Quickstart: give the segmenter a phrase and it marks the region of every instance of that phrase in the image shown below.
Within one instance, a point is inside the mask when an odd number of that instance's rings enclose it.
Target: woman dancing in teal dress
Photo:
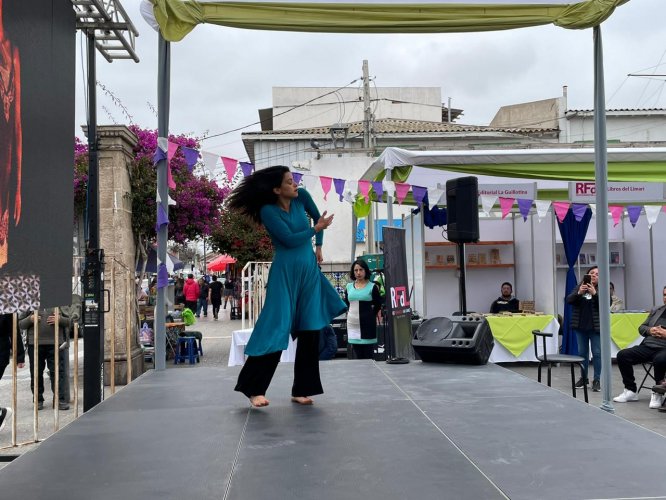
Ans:
[[[319,331],[347,308],[318,266],[323,260],[322,253],[323,231],[332,223],[333,215],[320,214],[308,192],[298,187],[287,167],[277,166],[257,171],[244,179],[233,191],[227,201],[229,207],[239,210],[266,227],[273,243],[274,254],[267,284],[265,303],[244,352],[248,357],[240,373],[235,390],[244,393],[255,407],[267,406],[269,402],[265,395],[278,364],[282,351],[288,348],[289,335],[298,339],[294,367],[294,380],[292,388],[292,402],[306,405],[313,404],[311,396],[323,393],[320,379],[318,359]],[[313,227],[305,214],[317,222]],[[316,250],[311,249],[314,235]]]

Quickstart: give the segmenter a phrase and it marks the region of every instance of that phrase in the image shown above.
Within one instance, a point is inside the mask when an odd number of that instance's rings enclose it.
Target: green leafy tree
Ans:
[[[225,253],[237,259],[237,266],[240,270],[249,261],[268,261],[272,260],[273,247],[270,238],[263,226],[259,225],[244,215],[230,209],[223,209],[217,226],[212,232],[210,239],[213,249],[221,253]]]

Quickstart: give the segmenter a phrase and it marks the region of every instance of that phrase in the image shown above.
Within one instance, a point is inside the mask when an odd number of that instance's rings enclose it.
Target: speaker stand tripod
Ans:
[[[466,300],[466,283],[465,260],[465,244],[462,242],[457,242],[457,252],[459,267],[459,307],[460,315],[465,316],[467,315]]]

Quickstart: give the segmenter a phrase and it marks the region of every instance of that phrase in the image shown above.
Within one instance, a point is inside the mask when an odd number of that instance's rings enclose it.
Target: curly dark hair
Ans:
[[[258,223],[261,223],[260,210],[264,205],[276,203],[278,198],[273,189],[281,186],[285,173],[289,172],[289,167],[279,165],[256,171],[249,176],[244,178],[234,189],[228,197],[226,201],[228,207],[235,209],[245,214]]]

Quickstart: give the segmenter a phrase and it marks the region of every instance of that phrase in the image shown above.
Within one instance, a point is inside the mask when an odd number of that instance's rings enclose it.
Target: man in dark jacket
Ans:
[[[654,310],[637,330],[644,338],[640,345],[620,350],[617,355],[617,363],[622,375],[624,387],[623,393],[612,400],[620,403],[638,401],[637,388],[634,376],[633,365],[652,361],[654,370],[654,378],[659,383],[663,381],[666,375],[666,287],[662,289],[664,305]],[[649,406],[651,408],[660,408],[665,400],[663,395],[653,392]]]
[[[13,336],[12,332],[13,326],[13,319],[11,314],[2,314],[0,317],[0,378],[1,380],[7,365],[8,367],[11,357],[12,347],[12,340]],[[20,332],[17,332],[17,341],[16,345],[17,361],[17,368],[24,368],[25,358],[25,351]]]
[[[512,284],[508,282],[504,282],[501,286],[501,296],[491,304],[490,313],[493,314],[497,314],[504,311],[515,312],[519,312],[519,300],[512,296]]]

